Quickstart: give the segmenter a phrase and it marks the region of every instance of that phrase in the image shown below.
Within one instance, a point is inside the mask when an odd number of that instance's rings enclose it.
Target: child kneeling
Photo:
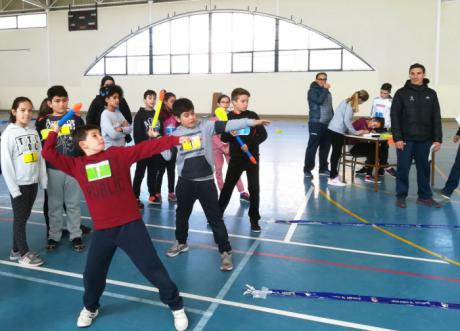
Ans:
[[[88,254],[83,278],[85,290],[83,300],[84,305],[77,322],[78,327],[89,327],[98,314],[99,300],[104,290],[107,274],[113,255],[118,247],[124,250],[141,272],[159,291],[161,301],[171,308],[174,318],[174,322],[176,330],[186,330],[188,323],[183,307],[183,303],[176,286],[171,279],[157,254],[142,220],[132,188],[130,174],[130,168],[133,163],[173,147],[186,139],[177,137],[167,137],[156,140],[146,141],[130,147],[111,147],[104,151],[105,144],[98,127],[94,125],[86,125],[76,129],[74,135],[75,144],[84,152],[85,156],[73,157],[58,154],[55,149],[58,127],[57,125],[49,135],[42,153],[44,158],[56,168],[73,177],[77,180],[85,196],[95,229]]]

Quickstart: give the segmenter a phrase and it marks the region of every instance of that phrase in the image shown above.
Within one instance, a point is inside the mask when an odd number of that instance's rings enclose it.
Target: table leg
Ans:
[[[346,165],[346,154],[345,156],[346,150],[346,146],[344,141],[342,148],[342,181],[344,183],[346,183],[345,177]]]
[[[374,170],[374,192],[378,192],[378,181],[380,165],[379,154],[379,149],[380,147],[379,142],[377,139],[375,142],[375,155],[373,168]]]

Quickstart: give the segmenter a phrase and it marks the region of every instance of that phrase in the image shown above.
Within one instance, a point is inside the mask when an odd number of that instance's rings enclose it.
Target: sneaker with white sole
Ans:
[[[10,253],[9,259],[12,261],[18,261],[21,257],[21,255],[19,251],[17,251],[11,250]]]
[[[87,327],[91,325],[93,321],[98,315],[98,310],[97,310],[94,312],[92,312],[88,310],[84,307],[81,311],[77,321],[77,326],[80,327]]]
[[[174,325],[176,330],[179,331],[184,331],[187,329],[188,325],[188,319],[185,313],[185,310],[183,309],[179,309],[181,310],[173,310],[172,312],[174,319]]]
[[[186,244],[180,244],[180,243],[176,241],[176,243],[167,250],[166,255],[170,257],[174,257],[180,254],[181,253],[187,252],[189,249],[188,245]]]
[[[223,271],[231,271],[233,268],[232,257],[232,253],[230,252],[223,252],[221,255],[221,261],[220,270]]]
[[[33,252],[34,251],[29,251],[18,259],[18,263],[24,265],[32,267],[34,267],[42,265],[44,262],[37,253]]]
[[[331,179],[330,177],[328,180],[328,185],[336,186],[341,187],[346,186],[346,183],[343,183],[339,176],[335,176],[337,177]]]
[[[384,169],[385,173],[392,177],[396,178],[396,175],[397,173],[395,169],[391,167],[386,168]]]
[[[367,182],[374,183],[374,177],[369,175],[366,175],[364,181]],[[378,177],[377,183],[381,183],[381,179]]]

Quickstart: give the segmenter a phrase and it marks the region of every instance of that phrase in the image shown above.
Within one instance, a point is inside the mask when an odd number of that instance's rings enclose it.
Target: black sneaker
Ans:
[[[81,226],[80,224],[80,228],[82,232],[82,234],[86,235],[90,233],[91,233],[92,229],[92,228],[89,227],[82,224]]]
[[[305,171],[304,173],[304,177],[308,179],[313,179],[313,175],[312,175],[311,171]]]
[[[261,232],[261,228],[259,224],[259,221],[257,220],[250,220],[251,226],[251,231],[258,233]]]
[[[52,239],[48,239],[47,248],[47,250],[51,251],[57,248],[59,244],[59,242]]]
[[[73,250],[77,252],[81,252],[85,247],[85,245],[83,243],[81,238],[79,237],[75,238],[72,241]]]
[[[367,173],[367,169],[368,171],[367,167],[362,167],[362,168],[356,171],[355,170],[355,175],[366,175]]]

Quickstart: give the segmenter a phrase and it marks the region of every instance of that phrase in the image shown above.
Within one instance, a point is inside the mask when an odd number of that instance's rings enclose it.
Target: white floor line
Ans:
[[[222,300],[226,295],[229,291],[236,280],[241,273],[251,257],[252,257],[255,251],[260,244],[260,241],[255,241],[251,246],[241,261],[238,266],[232,273],[222,288],[219,292],[216,297],[217,300]],[[196,327],[195,326],[194,331],[202,331],[208,322],[214,314],[219,305],[219,304],[214,302],[210,305],[206,311],[206,315],[202,316]]]
[[[77,286],[65,283],[46,280],[40,278],[24,276],[11,273],[7,272],[0,271],[0,276],[8,277],[18,279],[25,280],[46,285],[75,290],[82,292],[84,292],[84,286]],[[102,295],[104,296],[111,297],[128,301],[137,302],[151,305],[160,307],[165,309],[169,309],[166,305],[158,301],[153,300],[139,297],[131,296],[126,295],[108,291],[104,291]],[[185,310],[191,313],[202,315],[206,315],[206,312],[202,310],[191,308],[185,308]]]
[[[390,254],[370,251],[350,249],[333,246],[327,246],[321,245],[289,241],[291,242],[285,242],[282,240],[259,237],[246,236],[244,235],[228,234],[229,237],[243,239],[247,239],[251,240],[281,244],[298,246],[321,249],[328,250],[338,251],[350,253],[392,258],[409,260],[433,263],[444,264],[450,264],[443,260],[423,258],[401,255]],[[175,231],[175,227],[162,225],[150,224],[145,223],[147,227],[157,228]],[[197,233],[206,234],[212,235],[212,232],[205,230],[189,229],[189,232]],[[9,207],[0,206],[0,209],[4,209],[13,210]],[[44,223],[32,222],[27,222],[30,224],[37,224],[44,225]],[[37,213],[43,213],[42,211],[38,211],[32,210],[32,212]],[[81,218],[91,219],[90,217],[86,217],[82,216]]]
[[[306,208],[306,206],[314,190],[314,186],[311,186],[308,191],[294,218],[294,220],[296,220],[300,219]],[[292,224],[291,224],[287,232],[283,241],[286,242],[290,242],[298,225],[298,224],[294,223]]]
[[[353,328],[361,330],[378,331],[388,331],[392,330],[368,325],[349,322],[311,315],[276,309],[255,305],[246,304],[238,302],[213,298],[184,292],[180,292],[180,295],[184,298],[200,301],[215,303],[228,306],[262,312],[265,313],[294,318],[311,321],[340,326]],[[81,274],[54,269],[41,267],[29,267],[18,264],[19,263],[4,260],[0,260],[0,264],[37,271],[44,272],[82,279],[83,278]],[[156,288],[149,286],[107,279],[107,284],[116,285],[128,288],[131,288],[153,292],[159,292]]]

